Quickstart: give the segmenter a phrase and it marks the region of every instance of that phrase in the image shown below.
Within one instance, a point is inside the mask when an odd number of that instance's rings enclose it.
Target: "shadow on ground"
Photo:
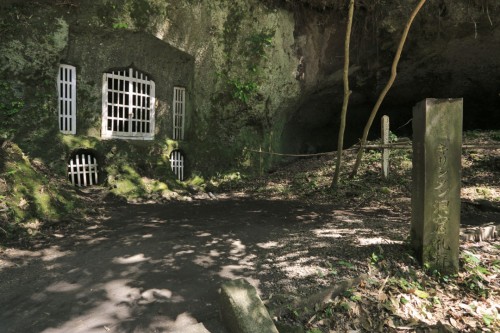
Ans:
[[[330,283],[336,278],[358,275],[366,269],[368,256],[375,251],[392,251],[396,253],[405,253],[404,239],[408,233],[409,219],[386,211],[361,210],[357,212],[337,210],[329,206],[310,206],[292,201],[254,200],[233,198],[213,201],[196,201],[183,203],[120,205],[106,204],[106,216],[89,222],[79,231],[31,251],[8,249],[0,253],[0,333],[41,332],[48,333],[111,332],[130,333],[174,331],[201,321],[212,332],[224,332],[218,320],[216,299],[218,286],[226,279],[244,278],[257,287],[264,299],[272,294],[290,292],[305,293]],[[336,267],[335,277],[331,275],[332,267]]]

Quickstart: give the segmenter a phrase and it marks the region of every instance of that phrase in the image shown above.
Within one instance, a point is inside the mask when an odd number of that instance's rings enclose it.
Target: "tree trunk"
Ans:
[[[350,0],[349,6],[349,10],[345,40],[345,48],[343,76],[344,90],[344,96],[342,109],[341,114],[340,126],[338,136],[337,158],[335,171],[331,187],[334,188],[338,185],[340,174],[342,162],[343,146],[345,129],[346,125],[346,117],[348,106],[349,98],[351,94],[349,87],[349,76],[348,78],[349,70],[350,44],[350,39],[351,35],[353,18],[354,12],[354,0]]]
[[[423,6],[427,0],[420,0],[420,1],[413,11],[407,23],[402,36],[396,53],[393,61],[390,78],[387,84],[381,93],[371,113],[363,132],[363,135],[360,143],[360,147],[358,151],[356,161],[350,176],[352,178],[357,175],[358,170],[363,156],[364,150],[369,132],[375,117],[385,97],[392,86],[396,78],[397,74],[397,68],[403,49],[405,43],[410,29],[413,22],[418,13]]]

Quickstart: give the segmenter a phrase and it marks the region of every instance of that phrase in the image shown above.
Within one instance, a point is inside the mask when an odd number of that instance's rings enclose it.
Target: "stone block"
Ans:
[[[239,279],[226,282],[221,286],[220,293],[220,303],[221,319],[228,330],[232,333],[279,333],[274,324],[265,306],[257,293],[256,289],[244,279]]]
[[[173,331],[170,333],[210,333],[205,327],[203,324],[204,323],[196,323],[198,324],[193,324]]]
[[[461,153],[462,133],[463,99],[426,99],[413,108],[413,134],[412,209],[411,242],[419,260],[431,269],[435,269],[444,274],[451,274],[458,272],[460,220]]]

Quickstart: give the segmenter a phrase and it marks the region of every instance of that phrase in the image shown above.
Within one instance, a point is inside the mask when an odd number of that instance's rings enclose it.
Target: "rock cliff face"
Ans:
[[[77,149],[94,149],[104,163],[111,183],[131,165],[138,174],[155,178],[170,177],[169,154],[175,148],[185,153],[188,169],[208,174],[236,167],[253,167],[268,166],[275,162],[272,157],[260,158],[246,148],[295,153],[334,150],[342,98],[343,46],[346,10],[344,1],[332,0],[115,0],[44,0],[35,1],[7,0],[0,5],[0,67],[2,136],[11,138],[32,155],[40,157],[62,173],[70,153]],[[397,133],[408,134],[412,106],[425,97],[464,97],[466,128],[499,126],[500,120],[500,5],[498,1],[441,0],[428,2],[414,23],[400,65],[396,82],[379,114],[389,114]],[[417,0],[398,2],[379,0],[357,1],[351,49],[351,88],[353,92],[348,113],[348,144],[356,141],[375,101],[388,78],[393,55],[406,20]],[[155,135],[152,141],[130,140],[102,140],[103,119],[103,74],[123,68],[134,68],[149,75],[155,81],[156,95]],[[75,66],[77,77],[77,135],[60,135],[58,126],[56,77],[60,63]],[[182,87],[186,92],[183,140],[174,139],[174,87]]]
[[[395,84],[380,109],[379,115],[388,114],[391,118],[391,127],[397,134],[410,135],[411,124],[404,126],[411,118],[412,106],[426,97],[445,98],[464,97],[464,120],[466,129],[496,127],[500,124],[500,55],[500,25],[496,18],[500,9],[500,3],[496,1],[442,1],[427,1],[413,24],[401,59]],[[286,144],[291,151],[297,150],[305,151],[334,150],[336,146],[335,138],[330,139],[338,126],[342,97],[341,68],[342,70],[345,9],[340,5],[341,1],[304,1],[307,11],[289,1],[282,2],[295,13],[296,21],[295,39],[299,56],[303,56],[306,70],[302,97],[295,111],[288,112],[290,117],[284,132]],[[368,115],[389,77],[393,56],[403,28],[417,1],[407,1],[398,4],[390,1],[356,1],[356,11],[351,46],[351,71],[350,80],[352,92],[348,117],[347,143],[355,143],[360,136]],[[379,126],[375,123],[372,133],[378,135]]]

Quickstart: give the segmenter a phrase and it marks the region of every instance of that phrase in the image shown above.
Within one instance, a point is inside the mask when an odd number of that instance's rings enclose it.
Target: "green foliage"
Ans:
[[[455,281],[457,277],[456,275],[452,275],[442,274],[437,270],[431,270],[430,268],[430,264],[425,264],[424,267],[427,272],[434,277],[440,282],[445,284],[455,282]]]
[[[243,53],[247,58],[247,75],[254,78],[255,82],[260,80],[261,70],[260,65],[261,67],[262,60],[267,59],[267,51],[272,45],[274,35],[274,31],[260,31],[262,32],[257,32],[247,37]]]
[[[306,333],[322,333],[322,331],[318,328],[314,328],[307,330]]]
[[[312,172],[303,172],[297,173],[294,177],[293,181],[291,184],[291,190],[297,191],[306,195],[309,195],[317,191],[320,187],[318,180],[318,176]]]
[[[113,16],[112,21],[112,28],[115,29],[127,29],[129,28],[129,24],[127,22],[127,6],[124,4],[120,6],[118,6],[115,4],[111,4],[108,9],[107,7],[106,9],[109,14],[105,16]],[[106,21],[110,19],[107,17],[102,17]]]
[[[246,14],[243,7],[232,3],[228,9],[228,14],[223,26],[222,37],[222,44],[226,65],[217,75],[221,80],[221,90],[212,96],[213,114],[221,116],[214,125],[220,127],[220,132],[229,132],[238,133],[243,127],[255,125],[262,126],[264,109],[261,104],[264,98],[259,92],[262,79],[262,60],[266,58],[267,49],[271,46],[275,31],[264,30],[260,31],[251,31],[247,34],[244,30],[245,24],[244,18]]]
[[[25,103],[23,99],[19,95],[9,82],[5,81],[0,81],[0,138],[4,138],[8,137],[9,133],[13,131],[13,118],[25,107]]]
[[[487,268],[483,266],[479,257],[473,253],[469,251],[463,251],[461,254],[461,259],[463,263],[463,268],[470,274],[464,279],[463,284],[471,291],[478,296],[485,298],[489,297],[490,289],[488,286],[488,281],[487,276],[493,274]]]
[[[397,142],[398,140],[398,138],[396,134],[391,131],[389,131],[389,142]]]
[[[337,275],[338,274],[338,270],[336,268],[335,269],[331,263],[327,263],[327,267],[328,267],[329,274],[333,275]]]
[[[156,24],[160,22],[165,22],[167,19],[167,9],[168,3],[162,0],[134,0],[129,2],[127,8],[130,16],[133,21],[134,26],[139,29],[143,29],[147,31],[153,31]]]
[[[363,159],[363,163],[366,164],[371,164],[380,163],[382,155],[381,151],[375,150],[368,150],[364,155]]]
[[[106,2],[97,3],[98,9],[95,11],[99,14],[98,22],[92,23],[100,27],[104,26],[116,29],[128,29],[137,31],[156,32],[158,25],[168,20],[167,15],[167,8],[170,3],[160,0],[122,0],[119,4],[115,2]]]
[[[341,260],[340,259],[337,263],[338,265],[349,268],[350,269],[354,268],[354,265],[348,262]]]
[[[249,45],[249,50],[250,54],[254,54],[264,58],[266,53],[266,48],[272,45],[273,38],[275,33],[272,31],[261,31],[263,32],[256,33],[247,38],[247,42]]]
[[[200,186],[205,185],[205,180],[201,175],[195,174],[197,175],[192,175],[194,176],[190,178],[192,179],[189,179],[185,182],[189,185],[196,186]]]
[[[356,292],[352,292],[352,290],[350,296],[349,294],[349,299],[352,301],[357,302],[361,301],[362,297],[360,293]]]
[[[244,15],[243,9],[236,4],[232,4],[229,8],[229,10],[226,21],[224,23],[222,36],[222,40],[225,54],[228,60],[231,60],[233,50],[237,45],[238,40],[242,22]]]
[[[238,79],[233,80],[229,80],[229,85],[232,91],[232,96],[236,99],[246,104],[247,104],[250,99],[256,92],[258,88],[257,83],[252,81],[246,82],[241,81]]]
[[[399,276],[401,277],[396,277],[390,278],[388,283],[395,286],[407,292],[410,290],[412,291],[419,290],[423,290],[423,288],[419,281],[414,279],[413,277],[409,277]]]
[[[292,305],[288,305],[287,307],[288,311],[292,314],[295,319],[298,319],[300,316],[299,310],[293,306]]]
[[[48,76],[52,78],[56,76],[56,66],[60,58],[60,53],[66,46],[68,41],[69,27],[66,21],[60,18],[50,18],[54,13],[48,12],[43,19],[39,18],[29,18],[26,24],[29,28],[30,34],[24,35],[28,29],[26,27],[19,33],[6,34],[2,36],[2,43],[0,43],[0,53],[4,55],[0,59],[0,72],[8,73],[18,79],[26,79],[38,80]]]
[[[468,140],[477,141],[481,142],[481,141],[490,139],[494,141],[500,141],[500,131],[498,130],[486,131],[476,130],[472,130],[470,131],[465,131],[463,134],[464,139]]]
[[[115,29],[128,29],[128,27],[129,27],[127,23],[119,21],[120,20],[115,20],[115,22],[114,22],[112,27]]]
[[[492,326],[493,324],[497,319],[496,317],[492,315],[484,314],[482,317],[484,324],[488,327]]]
[[[158,198],[165,194],[166,191],[183,188],[177,182],[173,173],[170,169],[167,152],[162,153],[162,148],[155,144],[148,147],[147,154],[144,153],[144,148],[140,144],[134,145],[119,140],[114,142],[105,142],[105,147],[99,148],[108,152],[105,157],[107,162],[104,168],[107,175],[106,183],[111,189],[114,194],[129,200],[135,200],[141,198]]]
[[[24,154],[18,146],[12,143],[7,143],[5,147],[0,150],[0,158],[3,162],[0,166],[0,180],[5,192],[0,199],[0,206],[6,207],[0,213],[0,227],[5,231],[3,236],[9,239],[26,237],[36,234],[41,224],[45,221],[59,220],[70,213],[76,215],[76,209],[80,207],[73,193],[73,188],[64,181],[53,181],[46,172],[46,168],[40,160],[31,160]]]
[[[242,54],[238,55],[246,64],[247,71],[243,71],[239,68],[235,67],[233,71],[230,67],[218,75],[225,78],[228,88],[230,95],[234,100],[241,102],[245,105],[251,107],[249,101],[258,95],[260,76],[260,71],[259,67],[261,60],[266,58],[266,49],[272,45],[272,39],[275,32],[259,32],[249,36],[243,46]],[[231,35],[239,31],[239,26],[240,22],[236,23],[232,19],[226,23],[225,28],[224,41],[227,46],[226,55],[230,57],[230,51],[234,46],[233,44],[227,45],[232,40]],[[227,60],[231,63],[233,63],[237,66],[234,59]],[[233,24],[238,24],[236,28],[230,28]],[[235,76],[237,78],[230,78]]]
[[[346,312],[348,312],[351,308],[350,304],[347,302],[341,302],[339,306],[340,310]]]
[[[376,265],[380,261],[384,259],[384,257],[382,253],[376,254],[378,253],[373,252],[371,255],[370,260],[373,265]]]

